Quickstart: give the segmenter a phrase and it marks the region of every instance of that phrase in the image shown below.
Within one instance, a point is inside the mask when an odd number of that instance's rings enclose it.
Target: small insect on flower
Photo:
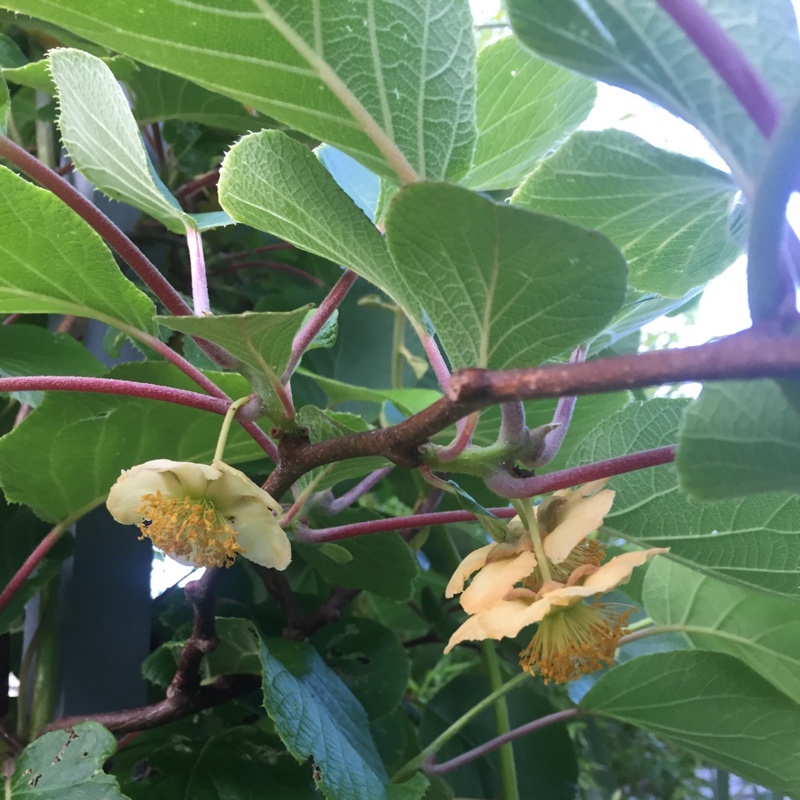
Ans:
[[[217,459],[211,465],[158,459],[135,466],[123,472],[110,491],[106,505],[114,519],[123,524],[137,524],[142,534],[168,555],[185,564],[209,567],[229,567],[240,554],[258,564],[283,571],[291,562],[291,547],[287,536],[275,517],[282,512],[278,502],[238,470]]]

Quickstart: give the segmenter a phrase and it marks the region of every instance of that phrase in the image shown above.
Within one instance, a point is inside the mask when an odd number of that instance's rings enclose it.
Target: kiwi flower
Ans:
[[[280,570],[286,569],[291,560],[291,547],[287,536],[275,517],[281,513],[281,507],[269,494],[256,485],[240,471],[215,458],[211,465],[158,459],[135,466],[123,472],[110,491],[106,505],[114,519],[123,524],[136,524],[144,537],[148,537],[164,552],[182,563],[208,567],[229,567],[239,554],[256,563]]]
[[[628,581],[633,569],[666,549],[658,548],[621,554],[601,566],[605,553],[602,544],[585,538],[600,526],[613,501],[614,492],[603,488],[605,481],[598,481],[571,491],[560,492],[545,500],[531,516],[536,530],[529,531],[519,516],[508,525],[509,536],[517,541],[486,546],[468,555],[456,571],[445,590],[448,597],[461,593],[460,603],[470,616],[455,632],[447,645],[446,653],[461,641],[515,637],[523,628],[539,622],[531,643],[520,653],[520,664],[526,671],[539,673],[548,681],[565,682],[613,663],[615,653],[632,609],[622,611],[598,601],[598,596]],[[537,544],[546,564],[542,565],[536,555]],[[465,581],[477,571],[469,586],[464,590]],[[593,596],[595,600],[590,606],[582,601]]]

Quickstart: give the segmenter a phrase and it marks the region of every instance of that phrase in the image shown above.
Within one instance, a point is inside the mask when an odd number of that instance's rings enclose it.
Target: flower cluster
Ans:
[[[602,564],[606,550],[598,541],[585,538],[599,527],[613,502],[614,492],[604,488],[605,481],[596,481],[576,490],[559,492],[541,503],[531,515],[536,530],[528,530],[520,517],[515,517],[508,525],[509,541],[482,547],[465,558],[446,587],[447,598],[461,593],[460,603],[470,616],[451,637],[445,653],[462,641],[516,636],[523,628],[538,622],[538,628],[529,645],[520,654],[520,665],[528,672],[538,671],[547,681],[566,682],[612,663],[631,610],[619,611],[597,600],[597,596],[628,581],[634,568],[667,549],[661,548],[625,553]],[[536,557],[537,543],[545,564]],[[589,597],[595,598],[591,606],[582,602]],[[474,574],[467,589],[464,583]]]
[[[243,473],[218,460],[205,464],[158,459],[138,465],[124,472],[111,489],[107,502],[111,515],[121,524],[137,524],[142,534],[168,555],[185,564],[209,567],[229,567],[239,554],[258,564],[280,570],[286,569],[291,560],[291,547],[287,536],[275,517],[281,513],[281,507],[269,494],[256,485]]]

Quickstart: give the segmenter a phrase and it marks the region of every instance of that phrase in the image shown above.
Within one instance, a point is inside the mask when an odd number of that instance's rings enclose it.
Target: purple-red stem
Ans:
[[[219,176],[220,168],[215,168],[178,188],[175,193],[175,197],[180,201],[187,201],[204,188],[217,183]]]
[[[294,249],[294,245],[288,242],[276,242],[260,246],[250,250],[237,251],[230,253],[225,253],[219,254],[218,258],[225,260],[233,260],[257,254],[287,249]]]
[[[16,377],[0,378],[0,392],[35,391],[58,391],[85,392],[129,396],[182,405],[218,414],[224,415],[230,405],[230,400],[213,397],[189,391],[153,384],[114,379],[72,376],[24,376]]]
[[[572,708],[550,714],[542,718],[535,720],[494,738],[448,761],[436,764],[434,755],[423,763],[423,771],[429,775],[443,775],[467,764],[491,752],[505,744],[548,726],[580,718],[584,712],[578,708]]]
[[[16,593],[50,550],[65,532],[66,528],[60,524],[54,527],[41,541],[12,578],[0,595],[0,614],[4,611]]]
[[[672,462],[675,456],[675,446],[670,445],[601,461],[528,479],[531,490],[526,497],[572,487],[582,483]],[[446,511],[375,520],[321,529],[298,528],[295,532],[297,540],[306,543],[316,543],[342,540],[370,534],[451,523],[475,521],[478,517],[467,511]],[[510,507],[489,508],[491,513],[500,518],[510,518],[516,515],[516,511]]]
[[[352,270],[344,270],[342,275],[328,294],[321,303],[312,317],[296,335],[293,342],[290,360],[281,378],[281,382],[287,384],[303,354],[316,336],[344,299],[358,276]]]
[[[332,500],[324,506],[322,510],[327,514],[334,515],[343,511],[355,502],[362,496],[368,492],[393,470],[395,466],[390,466],[376,470],[368,475],[359,483],[347,492],[343,494],[338,498]]]
[[[3,325],[8,325],[13,324],[17,322],[22,318],[22,314],[18,313],[11,313],[3,319]]]
[[[781,113],[780,105],[774,95],[745,55],[711,14],[696,0],[657,0],[658,4],[684,32],[708,61],[738,100],[764,136],[770,138],[777,126]]]
[[[450,379],[450,371],[438,346],[433,335],[425,333],[420,336],[421,343],[430,363],[434,373],[443,391],[447,393]]]
[[[451,443],[441,448],[436,450],[436,457],[438,461],[443,463],[454,460],[460,456],[469,445],[479,420],[480,412],[474,412],[468,416],[457,421],[456,426],[456,435]]]

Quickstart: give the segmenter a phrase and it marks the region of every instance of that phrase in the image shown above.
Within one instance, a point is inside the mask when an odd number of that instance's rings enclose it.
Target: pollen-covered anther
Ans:
[[[520,654],[520,666],[527,672],[540,674],[546,682],[564,683],[613,664],[614,656],[627,625],[632,609],[617,613],[606,604],[595,602],[592,606],[580,603],[552,609],[550,613],[542,619],[529,645]]]
[[[189,560],[200,566],[211,567],[229,567],[241,551],[236,532],[208,500],[192,498],[189,494],[183,497],[166,497],[158,491],[141,496],[142,505],[135,511],[144,518],[138,525],[143,537],[149,537],[156,546],[164,551]]]

